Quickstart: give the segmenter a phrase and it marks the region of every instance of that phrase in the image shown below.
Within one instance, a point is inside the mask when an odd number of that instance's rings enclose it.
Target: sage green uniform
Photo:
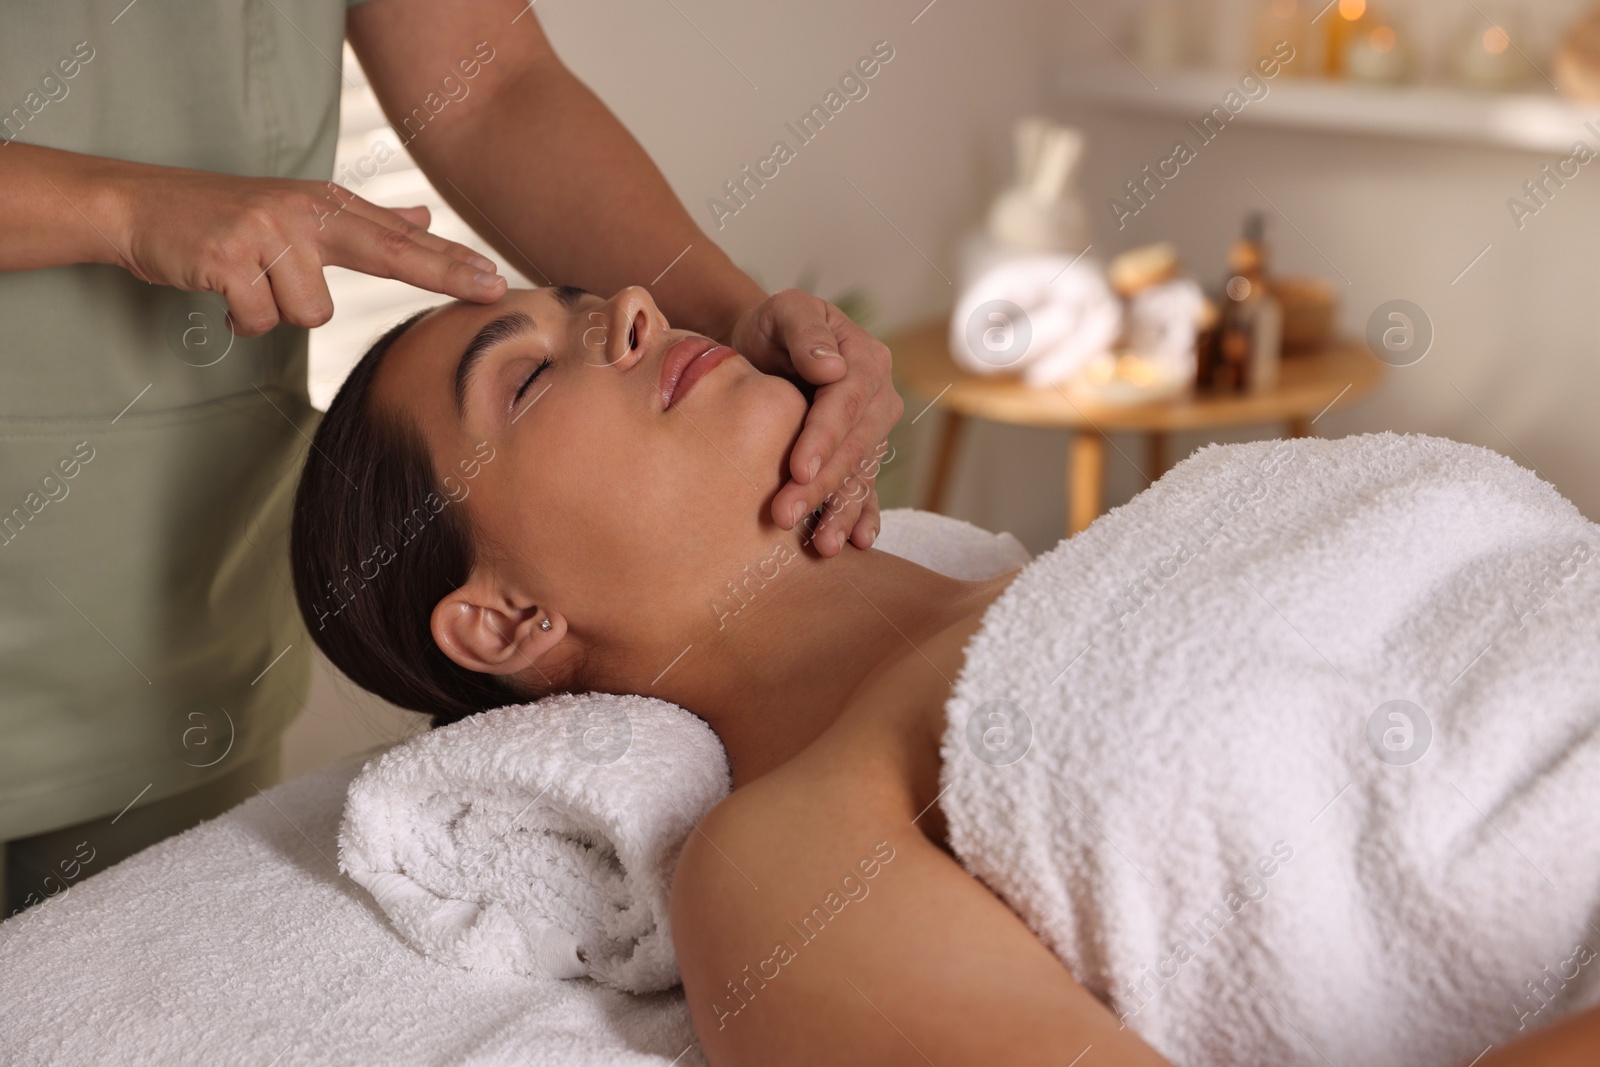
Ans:
[[[220,297],[147,284],[118,266],[81,264],[0,275],[0,841],[25,838],[185,796],[213,796],[200,807],[231,804],[238,791],[218,800],[217,783],[252,772],[274,778],[281,734],[305,702],[313,648],[299,620],[287,574],[287,520],[298,469],[318,416],[307,397],[307,330],[283,325],[254,340],[232,337]],[[331,177],[338,129],[345,0],[53,0],[7,5],[0,43],[0,135],[11,140],[98,156],[241,175],[325,180]]]

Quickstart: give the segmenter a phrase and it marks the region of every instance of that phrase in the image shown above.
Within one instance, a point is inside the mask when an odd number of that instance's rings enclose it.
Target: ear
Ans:
[[[561,641],[566,632],[565,619],[558,613],[496,595],[472,580],[438,601],[430,617],[430,630],[437,645],[452,661],[471,671],[499,675],[512,675],[537,665],[540,659]],[[541,629],[540,624],[547,617],[552,624],[549,630]]]

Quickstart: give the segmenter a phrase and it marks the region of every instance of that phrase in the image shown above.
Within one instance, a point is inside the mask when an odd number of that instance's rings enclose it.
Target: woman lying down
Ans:
[[[297,499],[293,551],[299,603],[318,644],[353,680],[394,703],[450,720],[562,690],[650,694],[689,709],[715,729],[731,761],[734,789],[687,840],[673,878],[672,935],[696,1030],[711,1064],[1456,1065],[1597,1063],[1600,1044],[1600,530],[1534,475],[1485,450],[1420,436],[1266,443],[1204,449],[1128,505],[1018,571],[960,582],[875,548],[818,557],[801,522],[785,531],[766,517],[807,406],[796,386],[668,323],[642,288],[604,299],[572,288],[513,291],[495,305],[446,304],[392,330],[359,362],[319,427]],[[726,585],[760,564],[764,584],[730,611]]]

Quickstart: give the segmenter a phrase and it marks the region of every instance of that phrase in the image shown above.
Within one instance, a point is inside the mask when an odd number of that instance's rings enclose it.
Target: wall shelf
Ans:
[[[1600,135],[1584,127],[1591,120],[1600,130],[1600,104],[1578,103],[1552,93],[1492,93],[1430,85],[1379,87],[1281,76],[1269,82],[1269,96],[1250,103],[1233,119],[1245,126],[1283,128],[1361,136],[1449,142],[1566,155],[1577,139],[1600,148]],[[1111,62],[1060,61],[1055,67],[1055,86],[1062,103],[1095,105],[1114,112],[1197,121],[1238,85],[1239,75],[1193,70],[1163,72],[1151,76],[1157,88],[1125,60]]]

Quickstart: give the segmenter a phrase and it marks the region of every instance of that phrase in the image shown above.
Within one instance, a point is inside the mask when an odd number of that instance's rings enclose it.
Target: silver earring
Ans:
[[[545,618],[540,621],[539,628],[543,631],[548,631],[552,629],[552,624],[549,618]]]

